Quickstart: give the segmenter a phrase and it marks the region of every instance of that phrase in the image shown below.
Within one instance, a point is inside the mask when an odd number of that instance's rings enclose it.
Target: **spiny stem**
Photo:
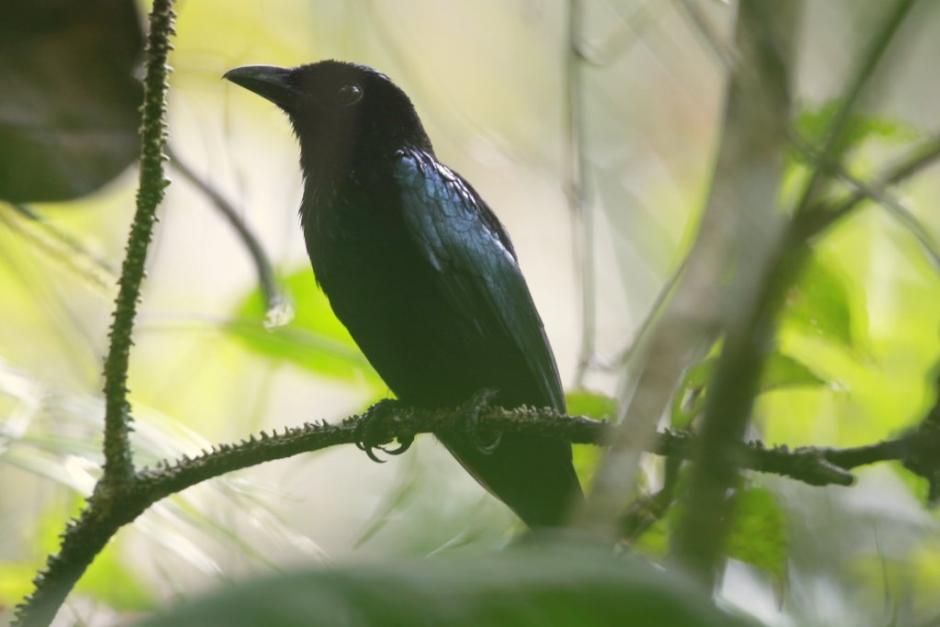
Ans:
[[[139,185],[136,200],[136,210],[128,239],[110,331],[110,344],[104,367],[105,422],[103,486],[116,486],[132,479],[134,468],[129,439],[131,416],[127,387],[129,356],[147,253],[156,219],[156,210],[163,198],[168,181],[164,178],[163,155],[166,138],[166,98],[169,68],[167,62],[173,26],[172,0],[155,0],[151,14],[146,57],[146,76],[144,80],[144,101],[141,110],[141,149]]]

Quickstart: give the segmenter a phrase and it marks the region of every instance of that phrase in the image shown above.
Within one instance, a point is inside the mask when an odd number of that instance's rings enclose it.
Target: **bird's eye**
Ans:
[[[337,90],[336,95],[338,103],[344,106],[350,106],[355,104],[360,101],[363,95],[362,88],[358,85],[352,83],[343,85]]]

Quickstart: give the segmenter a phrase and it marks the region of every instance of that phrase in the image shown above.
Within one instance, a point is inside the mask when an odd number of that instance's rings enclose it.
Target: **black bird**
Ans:
[[[273,102],[286,112],[299,139],[305,187],[300,213],[308,253],[317,279],[338,316],[375,369],[402,402],[423,407],[458,406],[483,388],[496,389],[501,406],[531,405],[565,411],[563,392],[554,358],[506,230],[469,182],[437,160],[429,139],[408,96],[386,76],[368,67],[333,60],[287,69],[268,66],[239,67],[224,74],[227,79]],[[505,433],[493,451],[487,451],[467,435],[440,433],[437,437],[478,481],[515,511],[530,526],[557,526],[582,493],[572,465],[571,446],[561,441]]]

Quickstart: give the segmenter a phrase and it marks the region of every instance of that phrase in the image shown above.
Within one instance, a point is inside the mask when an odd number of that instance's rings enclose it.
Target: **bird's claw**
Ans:
[[[493,432],[489,440],[482,438],[479,423],[480,414],[489,407],[497,396],[497,392],[493,389],[485,388],[476,393],[464,404],[459,413],[462,428],[471,442],[479,452],[485,455],[491,455],[497,450],[502,440],[503,433],[499,431]]]
[[[394,448],[387,448],[384,444],[389,440],[387,424],[388,420],[393,414],[391,410],[396,406],[398,402],[388,399],[383,399],[374,405],[361,417],[356,429],[356,446],[361,450],[373,461],[377,463],[384,463],[385,461],[377,456],[374,451],[379,450],[386,454],[395,456],[400,455],[407,451],[414,441],[414,436],[401,434],[396,437],[399,445]]]

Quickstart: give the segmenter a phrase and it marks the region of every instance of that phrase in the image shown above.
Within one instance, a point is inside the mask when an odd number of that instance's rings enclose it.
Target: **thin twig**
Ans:
[[[241,213],[227,197],[207,180],[196,173],[172,148],[168,146],[167,151],[171,165],[175,169],[190,183],[205,195],[235,231],[253,262],[269,319],[282,317],[279,312],[288,306],[288,301],[278,284],[270,261],[260,242],[242,217]]]
[[[790,126],[789,137],[793,147],[815,164],[818,170],[831,170],[836,177],[851,185],[860,196],[855,196],[849,201],[851,206],[866,197],[880,204],[906,229],[917,239],[933,267],[940,271],[940,247],[917,218],[896,199],[885,191],[888,183],[897,183],[897,180],[871,184],[866,183],[848,173],[838,161],[823,164],[824,155],[812,146],[809,141],[801,137],[795,126]],[[713,54],[720,66],[727,70],[733,67],[735,62],[735,52],[723,43],[697,7],[689,0],[677,0],[687,18],[691,21],[708,51]],[[906,177],[901,169],[899,178]],[[927,156],[928,160],[932,158],[932,154]]]
[[[690,0],[675,0],[680,9],[680,14],[690,23],[701,42],[705,44],[706,51],[713,55],[723,69],[729,72],[738,64],[737,51],[722,42],[712,25],[698,7]]]
[[[73,235],[49,222],[27,205],[16,203],[8,203],[12,210],[8,216],[5,208],[0,206],[0,221],[19,234],[52,259],[69,269],[98,289],[109,290],[113,287],[116,275],[114,269],[103,259],[92,252],[79,240]]]
[[[685,270],[690,256],[686,255],[664,284],[660,288],[654,301],[649,308],[643,320],[635,332],[632,340],[628,346],[613,360],[611,369],[619,369],[630,362],[638,353],[643,342],[647,339],[650,332],[654,327],[654,323],[662,313],[670,296]]]
[[[574,229],[573,244],[575,261],[580,265],[581,297],[581,330],[580,345],[573,386],[578,389],[583,386],[585,376],[594,359],[596,335],[596,286],[594,248],[594,211],[587,197],[586,178],[587,170],[583,108],[582,58],[580,52],[585,5],[582,0],[569,0],[568,27],[568,49],[566,69],[565,151],[566,161],[566,195]]]
[[[612,7],[617,11],[620,21],[615,30],[602,42],[589,50],[583,40],[576,42],[573,48],[579,60],[591,67],[598,68],[606,67],[629,51],[634,44],[643,36],[647,28],[653,25],[657,17],[656,13],[664,7],[665,3],[653,0],[649,0],[634,9],[627,15],[618,3]]]
[[[875,190],[886,189],[893,185],[896,185],[913,176],[940,159],[940,134],[930,137],[890,166],[867,187]],[[818,207],[800,218],[807,237],[815,237],[849,214],[869,197],[862,188],[857,188],[845,197],[835,201],[820,201]]]
[[[829,166],[838,161],[845,132],[850,122],[850,117],[883,56],[901,24],[917,0],[898,0],[887,14],[887,18],[880,25],[880,29],[871,40],[869,47],[843,94],[838,108],[827,128],[826,137],[820,152],[819,166],[812,171],[795,209],[797,215],[811,209],[824,181],[831,173]]]
[[[856,177],[850,173],[840,164],[826,166],[831,169],[835,176],[869,199],[886,209],[891,216],[917,240],[934,269],[940,272],[940,248],[937,243],[917,217],[882,185],[878,183],[870,184]],[[790,140],[794,147],[805,157],[820,167],[821,155],[813,149],[808,141],[798,135],[796,131],[791,129],[791,135]]]

